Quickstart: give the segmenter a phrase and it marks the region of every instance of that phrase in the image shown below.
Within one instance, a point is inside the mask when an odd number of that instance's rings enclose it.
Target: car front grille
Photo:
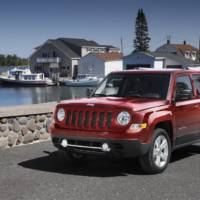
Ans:
[[[87,111],[71,109],[66,109],[66,122],[65,124],[67,128],[80,129],[89,129],[94,130],[98,129],[103,130],[107,130],[111,128],[112,127],[113,113],[110,111],[103,111],[85,110]]]

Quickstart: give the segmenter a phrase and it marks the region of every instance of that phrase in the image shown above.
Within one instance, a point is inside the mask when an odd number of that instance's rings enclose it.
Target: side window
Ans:
[[[176,81],[175,98],[175,99],[179,101],[183,100],[187,100],[192,98],[193,93],[191,81],[189,77],[190,76],[180,76],[178,77],[177,77]]]
[[[200,74],[196,74],[192,75],[192,78],[194,81],[195,88],[197,89],[199,97],[200,95]]]

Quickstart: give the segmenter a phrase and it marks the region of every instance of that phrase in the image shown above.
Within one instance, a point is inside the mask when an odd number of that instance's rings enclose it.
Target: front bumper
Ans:
[[[52,141],[55,147],[59,149],[65,150],[71,152],[80,153],[78,154],[96,155],[94,156],[100,155],[116,157],[120,158],[121,157],[135,157],[143,155],[147,152],[149,148],[149,144],[142,144],[139,140],[133,139],[128,139],[124,140],[120,139],[94,138],[85,137],[73,136],[54,136],[56,135],[52,136]],[[109,147],[110,149],[109,153],[102,150],[102,145],[106,143]],[[64,139],[67,140],[68,146],[64,148],[61,144]]]

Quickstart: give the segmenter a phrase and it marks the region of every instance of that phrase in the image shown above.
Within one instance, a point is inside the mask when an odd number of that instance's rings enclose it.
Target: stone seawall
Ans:
[[[0,110],[0,149],[4,148],[13,147],[19,145],[32,143],[36,141],[41,141],[49,139],[49,126],[52,120],[52,114],[55,107],[57,103],[46,103],[44,104],[40,104],[20,106],[8,107],[1,107]]]

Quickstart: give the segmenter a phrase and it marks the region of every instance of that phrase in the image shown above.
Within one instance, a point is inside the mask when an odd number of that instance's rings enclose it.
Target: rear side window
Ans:
[[[196,74],[192,75],[192,78],[194,82],[195,88],[197,89],[198,93],[199,96],[200,94],[200,74]]]

